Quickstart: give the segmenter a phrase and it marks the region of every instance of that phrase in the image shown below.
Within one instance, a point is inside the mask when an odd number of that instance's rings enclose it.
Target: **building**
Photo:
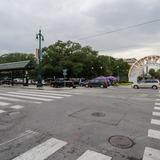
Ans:
[[[126,62],[131,66],[138,60],[135,58],[127,58],[129,59],[124,59],[125,63]]]

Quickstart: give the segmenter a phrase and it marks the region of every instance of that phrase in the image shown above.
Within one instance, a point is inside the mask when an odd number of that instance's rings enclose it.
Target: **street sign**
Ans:
[[[63,75],[66,76],[67,74],[67,69],[63,69]]]

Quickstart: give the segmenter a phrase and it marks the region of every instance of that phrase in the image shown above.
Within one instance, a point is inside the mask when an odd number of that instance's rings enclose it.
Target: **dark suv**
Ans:
[[[74,85],[74,81],[69,81],[59,80],[55,80],[57,81],[52,81],[50,85],[53,87],[57,88],[62,87],[71,87],[76,88],[75,83]]]
[[[96,87],[107,88],[108,86],[108,81],[104,79],[94,79],[89,81],[84,85],[87,87],[91,87],[89,88]]]

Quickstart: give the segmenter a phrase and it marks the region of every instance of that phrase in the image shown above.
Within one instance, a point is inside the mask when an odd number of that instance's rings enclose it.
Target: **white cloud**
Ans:
[[[130,48],[123,50],[121,49],[113,51],[109,51],[112,56],[133,56],[138,57],[157,52],[159,55],[159,49],[157,45],[152,45],[160,41],[160,22],[155,23],[124,31],[108,35],[106,35],[84,40],[78,40],[79,38],[97,34],[139,23],[140,23],[154,19],[159,18],[160,12],[160,5],[159,0],[152,0],[148,1],[144,0],[136,0],[132,1],[128,0],[80,0],[81,1],[70,0],[1,0],[0,11],[0,17],[1,21],[0,30],[0,52],[4,54],[4,51],[12,52],[16,51],[29,52],[33,52],[39,43],[35,39],[35,35],[38,31],[40,27],[45,37],[44,45],[48,46],[58,40],[70,40],[77,41],[84,45],[89,45],[98,50],[105,50],[130,46],[134,46],[132,49]],[[151,43],[153,44],[147,48],[143,46],[150,44]]]

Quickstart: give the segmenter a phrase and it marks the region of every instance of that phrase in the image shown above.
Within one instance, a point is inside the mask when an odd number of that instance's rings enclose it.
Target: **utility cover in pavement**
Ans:
[[[91,114],[93,115],[91,116],[100,117],[105,117],[106,114],[101,112],[95,112]]]
[[[120,135],[114,135],[116,136],[111,136],[108,141],[109,141],[110,144],[115,147],[123,149],[127,149],[132,147],[135,143],[128,137]]]

